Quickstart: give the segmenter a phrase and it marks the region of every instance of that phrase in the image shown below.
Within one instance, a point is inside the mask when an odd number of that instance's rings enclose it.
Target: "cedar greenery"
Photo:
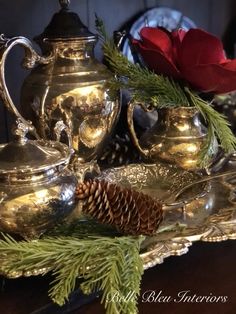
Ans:
[[[102,20],[96,17],[96,27],[103,42],[104,57],[109,66],[116,75],[115,79],[108,83],[111,91],[111,97],[114,97],[117,89],[124,88],[131,90],[132,94],[132,100],[138,102],[150,105],[157,108],[166,108],[182,106],[193,106],[197,108],[203,117],[208,127],[208,135],[207,142],[199,157],[199,162],[203,168],[208,165],[211,154],[212,142],[213,144],[215,138],[218,138],[222,147],[227,154],[235,150],[236,146],[236,139],[231,130],[225,116],[214,110],[209,103],[200,98],[195,92],[173,80],[154,73],[143,67],[138,64],[133,64],[124,56],[120,52],[115,45],[113,40],[109,39],[106,33],[104,25]]]
[[[61,236],[57,236],[58,232],[56,231],[56,236],[45,236],[40,239],[32,241],[15,241],[10,235],[2,234],[3,239],[0,242],[0,272],[5,273],[26,271],[31,271],[44,268],[48,271],[50,270],[55,278],[51,285],[49,295],[56,304],[63,305],[68,298],[70,294],[75,288],[77,278],[83,278],[84,280],[80,287],[85,294],[89,294],[96,291],[102,291],[102,302],[106,309],[106,314],[122,314],[137,313],[137,299],[139,294],[141,277],[143,272],[143,264],[139,253],[141,243],[144,237],[113,237],[84,234],[78,229],[72,229],[73,236],[68,236],[69,228],[66,231],[67,236],[63,236],[63,229]],[[109,301],[116,292],[119,296],[119,300]],[[134,292],[133,298],[125,299],[130,291]]]

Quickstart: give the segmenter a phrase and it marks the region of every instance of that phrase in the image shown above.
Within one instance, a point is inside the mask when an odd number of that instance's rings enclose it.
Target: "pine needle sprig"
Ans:
[[[200,159],[203,163],[207,163],[207,157],[210,153],[213,140],[213,138],[218,138],[221,146],[226,153],[232,153],[236,148],[236,139],[231,129],[230,128],[230,124],[227,120],[225,116],[215,110],[209,103],[205,101],[196,94],[192,92],[187,88],[185,88],[186,93],[188,94],[192,103],[199,111],[206,123],[208,127],[208,136],[206,144],[201,153]]]
[[[133,101],[141,102],[154,105],[160,108],[164,107],[177,106],[188,106],[188,99],[182,91],[180,86],[176,83],[162,76],[158,76],[154,73],[150,72],[149,70],[138,65],[135,65],[131,63],[114,48],[114,51],[111,51],[104,46],[104,54],[108,63],[109,63],[111,69],[116,73],[117,77],[116,81],[111,81],[108,87],[112,89],[117,89],[118,87],[128,89],[131,91]]]
[[[127,305],[127,299],[122,302],[122,306],[124,313],[128,313],[129,309],[131,314],[136,312],[136,308],[137,298],[140,293],[140,287],[139,282],[141,281],[141,277],[143,272],[143,265],[141,261],[142,260],[137,260],[135,256],[137,248],[136,249],[133,245],[131,248],[130,254],[130,258],[126,261],[126,267],[130,269],[135,269],[137,270],[137,274],[125,272],[123,272],[121,277],[122,283],[122,291],[124,291],[124,295],[129,297],[133,299],[131,299],[131,304]],[[141,241],[140,244],[141,246]]]
[[[67,221],[62,224],[60,224],[56,225],[53,229],[48,230],[45,234],[45,236],[52,237],[64,236],[68,236],[76,238],[87,238],[87,235],[94,236],[94,237],[99,236],[108,236],[110,237],[121,236],[121,233],[120,233],[113,227],[109,225],[105,225],[88,216],[84,215],[83,217],[81,214],[81,217],[72,221]]]
[[[59,237],[44,237],[38,240],[28,242],[26,241],[16,241],[8,235],[2,234],[3,240],[0,240],[0,272],[6,273],[14,271],[15,272],[33,271],[36,269],[46,268],[51,271],[55,278],[51,285],[49,295],[55,303],[62,305],[68,300],[70,293],[75,289],[77,277],[85,280],[81,285],[82,291],[87,294],[97,291],[102,291],[102,301],[105,306],[107,314],[122,314],[137,313],[137,300],[143,268],[142,261],[139,254],[142,237],[137,238],[133,237],[116,237],[112,238],[108,237],[88,236],[85,238],[63,236]],[[129,289],[128,287],[134,291],[134,295],[132,299],[126,301],[126,295]],[[114,300],[110,299],[114,296]]]
[[[108,82],[108,87],[112,90],[116,90],[119,88],[125,88],[130,89],[133,93],[133,100],[144,102],[149,102],[153,101],[156,106],[163,107],[188,105],[188,100],[186,96],[182,91],[182,89],[179,84],[160,75],[158,77],[155,73],[151,72],[146,68],[141,67],[139,64],[134,64],[127,59],[124,55],[122,55],[115,45],[113,40],[108,37],[102,20],[96,17],[96,27],[101,39],[103,43],[102,47],[104,53],[104,57],[111,70],[115,73],[117,79]],[[150,99],[150,95],[152,95],[152,99]]]

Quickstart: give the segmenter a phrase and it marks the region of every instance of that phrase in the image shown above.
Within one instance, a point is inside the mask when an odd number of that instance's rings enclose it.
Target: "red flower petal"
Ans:
[[[194,88],[203,92],[211,92],[217,94],[227,93],[236,90],[236,60],[231,62],[227,62],[223,64],[217,64],[199,65],[185,68],[182,72],[184,79],[190,83]]]
[[[230,70],[231,71],[236,71],[236,59],[230,60],[232,59],[228,59],[224,62],[219,64],[222,66],[226,69]]]
[[[194,89],[204,92],[210,92],[218,94],[230,92],[236,89],[236,60],[227,60],[225,56],[222,43],[218,38],[200,29],[192,29],[187,32],[183,30],[175,31],[171,33],[165,30],[155,28],[145,27],[140,31],[141,40],[134,40],[133,43],[137,50],[141,55],[148,68],[156,73],[176,79],[186,80]]]
[[[179,30],[175,30],[171,33],[172,39],[173,37],[174,42],[181,43],[183,40],[187,32],[188,31],[186,31],[183,29],[177,29]]]
[[[149,27],[145,27],[141,29],[140,34],[143,44],[146,48],[155,49],[159,50],[160,51],[170,59],[172,59],[173,50],[172,49],[172,42],[169,31],[164,31],[160,29],[156,28]]]
[[[181,77],[179,72],[174,63],[171,62],[166,55],[163,54],[159,51],[153,49],[149,49],[144,46],[138,41],[132,43],[136,46],[137,50],[141,55],[146,65],[149,69],[154,71],[155,73],[174,78],[175,79],[180,79]]]
[[[179,30],[176,30],[171,33],[173,45],[173,50],[174,60],[176,64],[177,66],[179,62],[179,52],[181,48],[182,41],[185,36],[187,32],[186,31],[182,29],[177,29]]]
[[[215,64],[220,63],[226,60],[222,44],[220,40],[216,37],[202,30],[198,29],[190,29],[186,34],[183,39],[179,53],[180,65],[185,67],[187,66],[191,66],[203,64]]]

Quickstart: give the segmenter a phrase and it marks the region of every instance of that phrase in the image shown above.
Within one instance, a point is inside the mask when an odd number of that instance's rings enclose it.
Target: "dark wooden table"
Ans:
[[[163,314],[216,314],[236,314],[236,241],[227,241],[218,243],[197,243],[192,246],[189,253],[180,257],[171,257],[166,259],[164,263],[146,271],[143,277],[141,288],[142,288],[141,295],[139,302],[139,313],[142,314],[158,313]],[[61,309],[52,306],[47,296],[48,283],[50,278],[47,276],[43,277],[8,280],[1,278],[0,311],[1,314],[54,314],[62,313]],[[74,314],[104,314],[105,312],[100,304],[99,299],[97,299],[88,304],[76,309],[77,305],[75,301],[63,308],[63,314],[67,313]],[[189,291],[187,295],[205,296],[212,297],[210,301],[214,301],[213,296],[226,296],[228,300],[224,303],[220,302],[182,302],[176,303],[174,299],[179,300],[177,295],[182,291]],[[143,294],[152,293],[146,291],[154,291],[155,295],[169,296],[173,299],[168,303],[162,302],[163,298],[151,303],[144,302]]]

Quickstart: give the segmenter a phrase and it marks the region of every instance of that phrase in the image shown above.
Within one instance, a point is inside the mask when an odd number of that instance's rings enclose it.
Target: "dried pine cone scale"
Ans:
[[[123,188],[116,184],[107,182],[104,180],[99,181],[98,179],[85,181],[79,185],[76,190],[76,199],[84,201],[83,212],[89,215],[102,223],[109,224],[117,228],[118,230],[127,234],[136,235],[154,235],[163,218],[162,204],[158,201],[155,200],[146,194],[133,190],[127,188]]]
[[[107,168],[107,166],[118,166],[127,164],[140,161],[141,160],[141,156],[136,148],[133,144],[131,140],[129,135],[126,133],[121,136],[117,134],[115,135],[107,146],[107,147],[103,155],[98,161],[99,165],[103,167]]]

